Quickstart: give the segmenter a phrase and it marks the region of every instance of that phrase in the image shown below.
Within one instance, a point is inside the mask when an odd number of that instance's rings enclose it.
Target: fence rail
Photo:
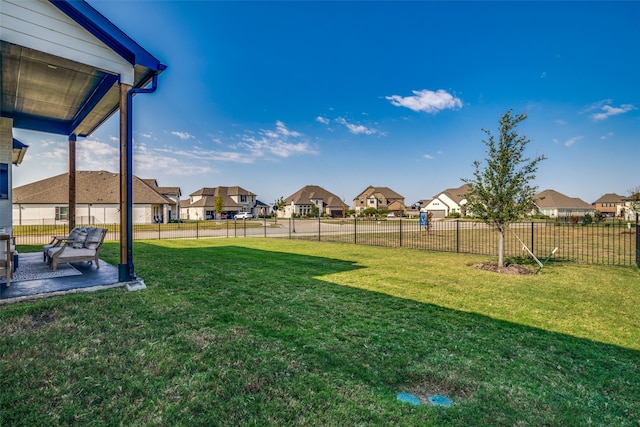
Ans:
[[[484,223],[461,221],[433,221],[430,227],[420,225],[419,220],[407,219],[336,219],[323,218],[314,220],[291,219],[264,219],[245,221],[207,221],[188,223],[156,224],[134,224],[133,229],[133,240],[168,239],[190,239],[224,237],[265,237],[339,242],[373,246],[402,247],[415,249],[477,254],[493,256],[497,253],[498,234]],[[544,259],[556,248],[555,259],[591,264],[612,265],[640,265],[640,226],[624,222],[611,222],[587,225],[557,222],[520,222],[511,224],[505,237],[505,257],[529,257],[528,250],[537,257]],[[19,244],[47,244],[53,235],[67,235],[69,231],[66,224],[53,225],[33,225],[13,226],[13,232]],[[119,225],[99,225],[108,229],[106,240],[119,240]]]

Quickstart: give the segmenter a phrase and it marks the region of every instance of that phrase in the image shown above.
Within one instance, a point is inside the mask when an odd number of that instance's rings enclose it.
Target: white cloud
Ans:
[[[241,148],[249,151],[254,158],[274,156],[281,158],[286,158],[294,155],[317,154],[317,152],[306,140],[296,141],[297,139],[301,139],[304,135],[298,132],[289,130],[283,122],[277,120],[276,125],[276,130],[262,130],[257,133],[247,132],[242,138],[242,142],[236,145],[237,148]]]
[[[431,155],[427,154],[426,153],[423,157],[427,159],[435,159],[435,157]]]
[[[603,105],[601,108],[602,112],[592,114],[592,118],[597,121],[606,119],[613,116],[629,112],[636,109],[635,105],[629,104],[623,104],[619,107],[615,107],[610,105]]]
[[[574,145],[575,143],[583,138],[582,136],[578,136],[576,137],[570,138],[569,140],[565,141],[564,145],[567,147],[570,147]]]
[[[360,134],[371,135],[379,132],[377,130],[372,128],[368,128],[362,125],[358,125],[356,124],[350,123],[345,119],[339,116],[335,121],[340,124],[344,125],[351,133],[356,134]]]
[[[390,101],[394,106],[405,107],[417,112],[422,111],[429,113],[434,114],[446,109],[452,109],[461,108],[463,104],[460,98],[455,97],[444,90],[440,89],[435,92],[429,90],[413,91],[414,96],[403,97],[398,95],[387,96],[386,99]]]
[[[112,145],[98,140],[88,139],[78,141],[76,155],[78,170],[106,170],[111,172],[115,172],[119,171],[119,158],[120,154],[118,145]]]
[[[159,149],[150,148],[143,144],[136,144],[134,152],[134,174],[143,178],[147,176],[156,176],[161,169],[163,175],[178,176],[194,176],[206,174],[214,170],[207,164],[197,164],[180,158],[180,155],[174,150],[169,150],[165,153],[163,150]]]
[[[195,137],[187,132],[173,131],[170,133],[175,136],[176,136],[182,140],[185,140],[192,139]]]
[[[330,122],[331,121],[327,118],[321,116],[317,116],[315,120],[323,124],[328,125]]]
[[[190,160],[197,160],[209,162],[215,161],[222,162],[231,162],[247,164],[254,162],[254,157],[245,153],[241,153],[234,151],[229,151],[207,150],[199,148],[190,149],[177,149],[174,147],[166,147],[162,148],[157,148],[153,150],[156,153],[160,153],[175,157],[177,156],[186,158]]]
[[[302,135],[298,132],[288,130],[284,123],[281,121],[277,121],[276,124],[277,129],[280,134],[285,136],[286,137],[290,137],[288,136],[294,137],[298,137]]]

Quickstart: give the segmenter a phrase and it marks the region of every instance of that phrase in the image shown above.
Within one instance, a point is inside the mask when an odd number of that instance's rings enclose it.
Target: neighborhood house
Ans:
[[[63,223],[67,222],[69,211],[69,174],[61,174],[13,189],[12,199],[13,203],[13,225],[37,225]],[[120,194],[120,181],[119,174],[106,171],[77,171],[76,176],[76,219],[78,224],[114,224],[120,222],[119,202]],[[178,212],[175,200],[170,198],[171,194],[180,194],[179,188],[173,187],[158,187],[155,180],[144,180],[133,175],[133,208],[132,221],[137,224],[166,223]],[[163,189],[168,195],[162,194]]]
[[[569,197],[554,190],[547,189],[540,192],[534,196],[536,203],[536,208],[532,213],[546,216],[553,219],[559,218],[582,217],[588,214],[593,215],[595,212],[595,208],[581,199]]]
[[[208,220],[232,217],[241,212],[248,212],[255,216],[256,214],[255,210],[258,205],[261,205],[257,199],[257,195],[238,186],[226,187],[225,185],[212,188],[208,187],[204,187],[190,194],[188,199],[180,201],[181,218],[188,220]],[[219,212],[217,212],[217,206],[218,204]]]
[[[431,213],[433,218],[443,218],[455,214],[462,216],[464,216],[464,206],[467,202],[466,195],[470,190],[471,188],[467,183],[459,187],[447,189],[435,196],[420,210]]]
[[[367,209],[371,208],[379,210],[386,210],[398,215],[399,216],[403,214],[406,210],[404,197],[391,189],[387,187],[379,187],[369,186],[353,199],[353,209],[358,214],[362,214]]]
[[[344,215],[344,211],[348,209],[348,205],[341,200],[338,196],[317,185],[307,185],[291,195],[284,199],[285,205],[283,211],[278,211],[277,216],[285,218],[289,218],[293,215],[300,216],[322,216],[341,217]]]

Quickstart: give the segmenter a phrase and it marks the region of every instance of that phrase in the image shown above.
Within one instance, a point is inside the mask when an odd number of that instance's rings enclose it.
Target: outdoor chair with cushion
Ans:
[[[47,253],[49,249],[69,244],[74,245],[81,247],[83,243],[86,238],[87,232],[87,227],[77,227],[72,229],[68,236],[52,236],[52,240],[47,244],[43,246],[43,261],[47,262]]]
[[[0,277],[3,276],[5,277],[5,283],[7,287],[10,286],[10,282],[13,275],[13,269],[14,251],[15,245],[12,244],[13,240],[12,236],[10,234],[0,233]]]
[[[76,238],[73,242],[67,241],[66,244],[52,247],[47,250],[46,255],[47,260],[53,271],[57,271],[58,264],[63,263],[78,262],[82,261],[95,262],[97,268],[99,268],[99,255],[102,244],[106,235],[107,229],[99,228],[86,228],[86,235],[78,239]]]

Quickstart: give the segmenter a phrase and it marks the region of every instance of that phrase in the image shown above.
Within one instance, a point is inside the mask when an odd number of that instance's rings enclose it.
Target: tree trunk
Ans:
[[[500,267],[504,267],[504,236],[505,230],[500,228],[499,232],[498,253],[498,266]]]

